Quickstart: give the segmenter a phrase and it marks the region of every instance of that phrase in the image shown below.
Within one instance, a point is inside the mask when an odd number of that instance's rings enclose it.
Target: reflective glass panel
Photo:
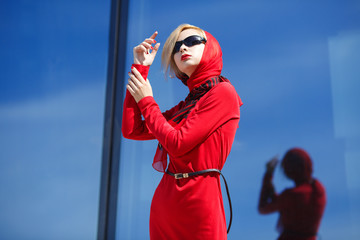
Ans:
[[[107,62],[110,1],[91,0],[59,1],[50,0],[28,1],[0,1],[0,82],[0,225],[0,239],[96,239],[100,178],[102,139],[105,100],[106,66]]]
[[[360,5],[358,1],[268,1],[264,0],[188,1],[179,2],[138,0],[130,2],[128,40],[128,55],[126,64],[130,68],[132,61],[132,48],[151,35],[156,29],[159,33],[157,41],[164,44],[171,31],[182,23],[189,23],[200,27],[216,37],[222,48],[224,65],[222,74],[231,81],[243,101],[239,126],[232,149],[223,170],[229,184],[233,205],[233,225],[227,239],[276,239],[279,235],[275,228],[279,214],[259,215],[257,207],[266,162],[277,154],[282,158],[287,150],[293,147],[303,147],[311,156],[314,166],[313,176],[320,180],[326,188],[327,204],[319,231],[320,239],[358,239],[360,235],[359,183],[360,125],[359,99],[360,85],[359,59]],[[151,165],[158,141],[138,141],[123,139],[121,153],[117,239],[149,239],[149,215],[152,196],[162,176]],[[155,100],[163,111],[175,105],[186,97],[188,90],[178,79],[165,80],[160,65],[160,49],[148,77],[151,82]],[[279,167],[275,170],[274,183],[277,193],[293,186]],[[229,215],[224,186],[223,193],[227,220]]]

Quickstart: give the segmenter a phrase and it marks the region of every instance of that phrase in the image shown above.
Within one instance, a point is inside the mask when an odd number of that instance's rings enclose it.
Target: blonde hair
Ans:
[[[174,55],[173,50],[176,42],[181,32],[187,29],[193,29],[198,30],[200,35],[206,39],[205,31],[198,27],[188,24],[181,24],[173,31],[167,39],[164,45],[161,58],[162,66],[166,79],[169,75],[171,78],[178,77],[185,77],[186,75],[178,69],[174,60]]]

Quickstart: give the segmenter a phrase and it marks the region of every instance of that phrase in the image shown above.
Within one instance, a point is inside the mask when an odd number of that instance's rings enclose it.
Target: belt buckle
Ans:
[[[187,173],[176,173],[175,175],[174,173],[175,179],[177,179],[188,178],[189,176],[189,174]]]

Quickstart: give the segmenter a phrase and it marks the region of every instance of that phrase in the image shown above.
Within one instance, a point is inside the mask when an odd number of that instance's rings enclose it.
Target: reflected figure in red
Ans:
[[[317,234],[326,204],[326,196],[325,189],[320,182],[312,177],[312,161],[309,155],[305,150],[298,148],[293,148],[286,153],[281,163],[281,167],[283,168],[285,175],[295,183],[295,187],[284,190],[281,194],[277,194],[272,183],[273,173],[278,161],[276,157],[270,160],[266,165],[266,171],[263,180],[259,202],[258,209],[261,214],[267,214],[275,212],[279,212],[280,216],[278,221],[277,228],[280,234],[278,240],[316,240]]]

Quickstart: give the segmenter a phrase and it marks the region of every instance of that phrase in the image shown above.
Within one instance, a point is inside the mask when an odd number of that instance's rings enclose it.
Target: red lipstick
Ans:
[[[191,55],[185,54],[181,56],[181,61],[187,60],[187,59],[191,57]]]

